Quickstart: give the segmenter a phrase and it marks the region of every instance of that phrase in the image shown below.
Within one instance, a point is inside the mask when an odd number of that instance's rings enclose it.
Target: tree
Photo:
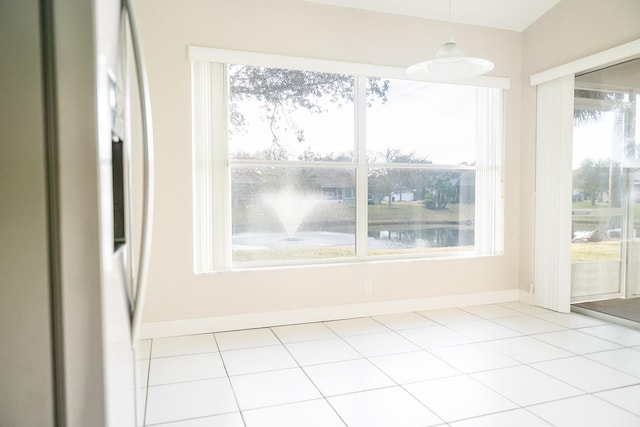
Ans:
[[[437,173],[439,174],[432,175],[428,177],[426,186],[427,190],[427,194],[425,197],[425,207],[429,209],[439,210],[440,209],[445,209],[448,203],[456,197],[456,187],[453,182],[453,180],[449,173]]]
[[[246,124],[244,116],[238,109],[239,101],[251,99],[259,102],[269,123],[273,144],[279,146],[279,120],[287,117],[288,112],[298,109],[305,109],[311,112],[318,113],[325,111],[327,102],[340,105],[353,101],[355,94],[355,76],[349,75],[243,65],[229,65],[230,123],[237,130],[242,129]],[[367,87],[367,94],[369,102],[376,98],[386,103],[389,81],[376,78],[371,78]],[[304,131],[293,124],[293,128],[299,142],[304,142]]]
[[[353,152],[340,153],[336,153],[332,152],[327,154],[323,154],[318,152],[313,151],[310,147],[308,147],[298,156],[298,160],[305,161],[329,161],[333,162],[340,161],[347,162],[353,160]]]
[[[636,160],[639,152],[635,139],[635,123],[636,109],[635,102],[624,101],[629,94],[622,91],[606,91],[594,89],[576,89],[574,95],[576,100],[574,111],[574,126],[578,126],[599,121],[608,112],[614,112],[616,123],[616,140],[621,141],[620,151],[620,157],[630,160]],[[608,192],[611,207],[622,207],[622,187],[623,173],[620,161],[615,160],[616,155],[610,159],[608,181],[609,185]],[[596,202],[592,199],[592,205]]]
[[[595,206],[596,201],[601,193],[608,190],[609,186],[609,172],[610,164],[609,160],[603,159],[599,160],[589,159],[584,159],[579,168],[574,171],[573,179],[575,188],[583,192],[591,201],[591,205]]]
[[[368,182],[369,184],[369,191],[376,196],[373,200],[382,200],[385,196],[387,199],[388,206],[390,209],[393,199],[393,195],[403,191],[403,184],[398,180],[394,170],[391,170],[387,168],[375,168],[370,170]]]
[[[369,187],[371,191],[379,196],[377,199],[381,199],[386,196],[390,208],[393,201],[393,195],[398,194],[401,202],[403,192],[415,191],[420,194],[424,194],[424,176],[430,172],[424,169],[394,168],[392,164],[431,164],[431,161],[426,157],[419,157],[413,152],[405,153],[398,149],[387,148],[384,152],[376,153],[370,153],[369,160],[373,162],[380,158],[384,163],[388,163],[390,167],[380,168],[376,168],[370,171],[369,178]]]
[[[608,104],[619,101],[616,93],[595,90],[583,89],[576,89],[574,92],[574,96],[576,100],[574,110],[574,126],[577,126],[595,122],[601,119],[604,113],[610,110],[610,107],[599,107],[594,105],[593,101],[603,101],[603,104]]]

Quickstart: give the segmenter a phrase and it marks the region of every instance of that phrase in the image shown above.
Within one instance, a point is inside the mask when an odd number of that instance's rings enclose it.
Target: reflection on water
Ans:
[[[367,245],[369,249],[401,249],[424,248],[438,248],[474,245],[474,228],[456,228],[440,227],[434,228],[403,230],[369,230]],[[298,231],[292,239],[285,232],[267,233],[237,233],[232,236],[232,243],[234,251],[294,248],[355,247],[355,232],[348,233],[336,232],[308,231]]]
[[[403,230],[369,230],[368,234],[370,243],[375,243],[375,248],[390,248],[405,247],[409,248],[426,247],[436,247],[469,246],[474,245],[474,229],[465,229],[441,227],[442,228],[434,228]]]

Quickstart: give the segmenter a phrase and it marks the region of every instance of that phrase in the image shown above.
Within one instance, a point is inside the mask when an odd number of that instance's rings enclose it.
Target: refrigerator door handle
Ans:
[[[132,329],[132,343],[135,344],[139,336],[148,281],[148,269],[151,245],[153,221],[154,189],[154,153],[151,108],[148,82],[139,32],[132,0],[123,0],[123,5],[128,17],[137,79],[138,83],[141,111],[143,150],[143,197],[140,251],[136,284],[133,290]]]

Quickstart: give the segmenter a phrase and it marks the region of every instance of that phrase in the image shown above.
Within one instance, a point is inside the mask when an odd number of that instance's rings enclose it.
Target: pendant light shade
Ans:
[[[435,80],[455,80],[469,78],[483,74],[493,69],[494,65],[491,61],[484,59],[465,56],[464,52],[460,49],[451,34],[451,0],[449,0],[449,36],[446,42],[436,52],[433,59],[415,64],[408,67],[407,72],[410,75],[414,75]]]

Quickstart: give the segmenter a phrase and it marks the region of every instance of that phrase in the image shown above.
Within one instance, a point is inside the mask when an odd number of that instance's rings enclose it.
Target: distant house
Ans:
[[[415,191],[405,191],[401,192],[393,193],[389,196],[388,196],[381,198],[385,201],[388,201],[389,197],[391,198],[391,202],[408,201],[415,201],[416,199]]]
[[[321,194],[322,200],[335,201],[341,203],[355,203],[355,192],[354,187],[350,186],[346,186],[337,184],[325,184],[321,186]]]
[[[380,195],[371,191],[369,191],[368,194],[368,203],[369,205],[374,204],[379,204],[381,201]]]

